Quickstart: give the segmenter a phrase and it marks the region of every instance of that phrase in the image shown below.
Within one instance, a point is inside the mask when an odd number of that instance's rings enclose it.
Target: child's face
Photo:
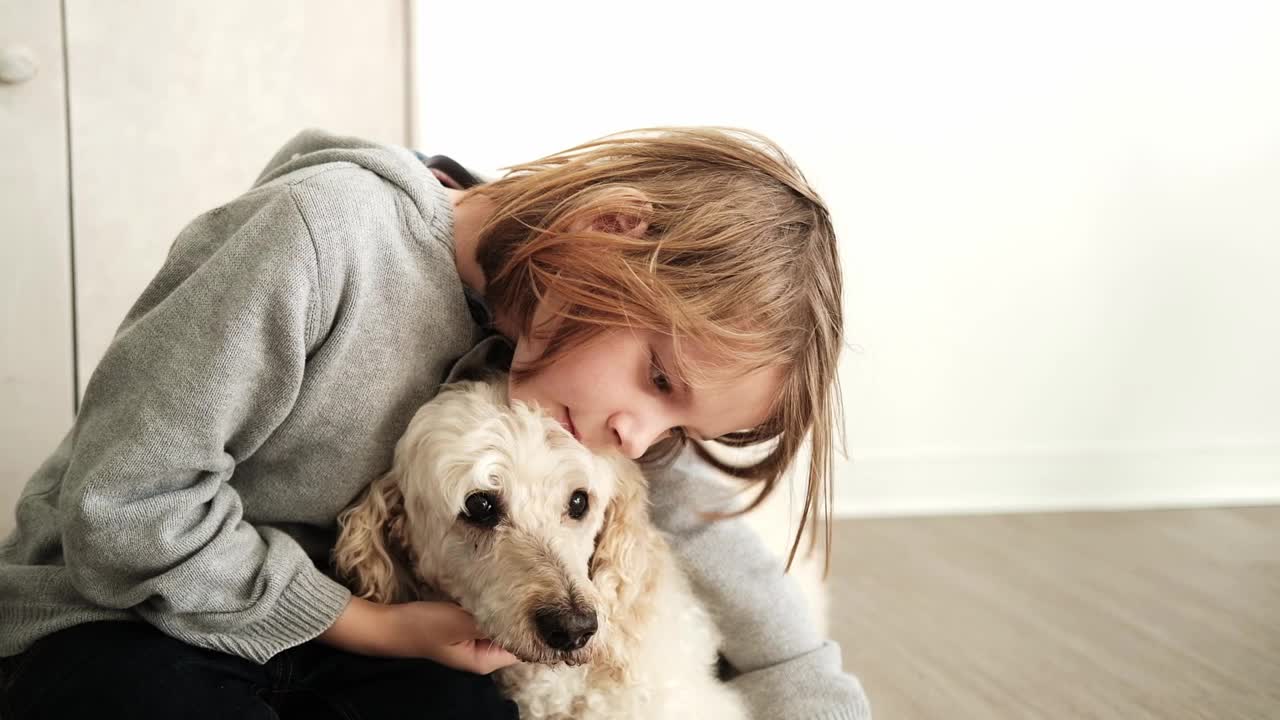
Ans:
[[[511,381],[510,397],[535,404],[553,416],[593,451],[615,449],[631,459],[639,458],[651,445],[667,436],[673,428],[681,427],[694,438],[708,439],[763,424],[781,385],[781,369],[772,368],[749,374],[736,373],[728,359],[712,357],[696,347],[683,346],[688,361],[697,369],[708,371],[709,383],[692,389],[676,376],[670,337],[646,331],[611,330],[562,357],[543,372],[522,382]],[[540,357],[545,343],[525,337],[518,338],[513,362],[519,364]],[[534,323],[545,318],[540,307]]]

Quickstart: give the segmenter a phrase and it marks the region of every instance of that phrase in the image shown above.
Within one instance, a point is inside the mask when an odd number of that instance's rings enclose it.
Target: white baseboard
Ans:
[[[1280,504],[1280,444],[1138,450],[953,452],[949,451],[857,452],[837,465],[834,512],[839,517],[1123,509]]]

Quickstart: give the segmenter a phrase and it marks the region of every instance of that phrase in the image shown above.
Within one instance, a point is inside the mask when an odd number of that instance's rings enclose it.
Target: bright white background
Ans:
[[[850,456],[839,465],[838,510],[845,514],[1239,503],[1280,500],[1280,6],[1270,1],[1167,2],[1120,0],[1055,3],[920,0],[834,5],[814,0],[762,4],[655,0],[641,4],[431,2],[414,5],[415,145],[485,170],[532,158],[611,131],[656,124],[728,124],[763,130],[788,149],[833,208],[842,243],[850,350],[842,367]]]

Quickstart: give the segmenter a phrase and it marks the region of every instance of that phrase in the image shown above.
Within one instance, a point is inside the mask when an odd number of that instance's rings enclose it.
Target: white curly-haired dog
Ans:
[[[695,597],[662,535],[649,522],[646,483],[636,464],[618,455],[593,455],[553,419],[524,404],[507,402],[505,376],[487,382],[469,381],[451,384],[417,412],[395,450],[392,470],[374,483],[340,519],[341,530],[334,556],[336,568],[360,596],[382,602],[442,599],[455,601],[474,615],[482,631],[525,662],[498,671],[498,681],[526,719],[639,718],[735,719],[748,717],[738,695],[714,676],[719,636],[710,616]]]

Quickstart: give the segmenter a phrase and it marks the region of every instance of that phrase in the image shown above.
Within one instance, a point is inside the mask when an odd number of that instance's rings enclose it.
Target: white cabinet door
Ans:
[[[61,20],[59,3],[0,0],[0,537],[13,527],[13,508],[21,488],[69,427],[74,411],[73,348],[65,90],[61,38]]]
[[[193,217],[244,192],[277,148],[298,131],[311,126],[395,143],[407,143],[407,14],[404,0],[350,1],[328,0],[223,0],[217,3],[140,0],[126,4],[66,0],[68,62],[80,382],[82,389],[129,307],[158,269],[174,237]]]

